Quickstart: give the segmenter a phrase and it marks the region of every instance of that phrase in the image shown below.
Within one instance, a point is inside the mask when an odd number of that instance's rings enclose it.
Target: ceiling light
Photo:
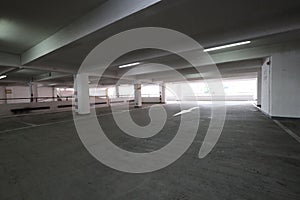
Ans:
[[[2,75],[1,74],[0,79],[3,79],[7,77],[7,75]]]
[[[213,50],[218,50],[231,47],[243,45],[251,43],[251,41],[245,41],[243,42],[234,43],[230,44],[221,46],[209,48],[208,49],[204,49],[204,52],[215,51]]]
[[[133,63],[123,65],[120,65],[119,68],[123,68],[128,67],[135,66],[140,64],[140,62],[137,62]]]

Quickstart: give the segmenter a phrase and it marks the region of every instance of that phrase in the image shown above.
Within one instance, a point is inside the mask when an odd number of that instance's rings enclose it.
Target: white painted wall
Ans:
[[[120,97],[125,96],[134,96],[134,86],[132,85],[120,85],[119,87],[119,91]]]
[[[141,93],[142,97],[159,97],[160,89],[159,90],[159,85],[157,84],[142,84]]]
[[[53,88],[51,87],[38,87],[38,97],[53,97]]]
[[[55,88],[54,95],[56,97],[58,95],[62,97],[67,96],[73,96],[74,94],[74,90],[71,88]]]
[[[0,99],[5,99],[6,97],[5,91],[5,87],[4,86],[0,86]],[[0,104],[3,104],[7,102],[4,100],[0,100]]]
[[[297,49],[289,49],[284,51],[280,53],[276,53],[272,55],[272,70],[271,75],[272,79],[271,84],[271,116],[290,117],[300,117],[300,48]]]
[[[205,81],[194,81],[188,85],[181,83],[166,83],[166,97],[167,101],[181,100],[186,101],[196,100],[203,101],[211,101],[211,95]],[[225,93],[225,97],[227,101],[251,101],[255,100],[257,93],[257,79],[252,79],[229,80],[224,80],[223,83]],[[219,97],[221,101],[224,97]]]
[[[160,98],[158,97],[142,97],[142,102],[145,103],[160,103]]]
[[[3,87],[5,92],[5,88],[9,90],[13,90],[11,94],[6,94],[6,96],[5,96],[1,95],[2,93],[2,87],[0,87],[0,99],[3,96],[3,98],[30,98],[30,91],[29,86],[6,86],[8,87]],[[53,88],[51,87],[38,87],[37,90],[38,90],[37,95],[38,93],[38,97],[53,97]],[[26,103],[30,102],[30,99],[19,99],[15,100],[7,100],[7,102],[8,104],[13,103]],[[47,100],[42,100],[45,101]],[[41,101],[40,99],[39,101]]]
[[[7,89],[11,89],[12,91],[12,93],[10,94],[6,94],[7,98],[30,98],[30,94],[29,87],[27,86],[9,86],[5,88]],[[30,102],[30,99],[22,99],[18,100],[8,100],[7,103],[23,103]]]
[[[106,88],[89,88],[89,92],[90,96],[103,96],[101,97],[106,96]],[[112,89],[114,88],[110,88],[108,89]]]

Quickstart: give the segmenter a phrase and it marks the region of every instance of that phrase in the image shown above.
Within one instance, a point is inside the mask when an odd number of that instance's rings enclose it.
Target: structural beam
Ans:
[[[233,62],[265,58],[275,53],[281,52],[284,49],[300,49],[300,41],[296,42],[289,42],[273,45],[267,45],[249,48],[240,49],[238,50],[234,50],[223,52],[215,52],[217,53],[212,52],[210,55],[213,61],[216,65]],[[147,60],[141,60],[141,62],[147,63],[151,64],[144,64],[135,68],[131,69],[129,73],[125,74],[132,76],[152,73],[159,72],[168,72],[172,70],[158,65],[151,59]],[[171,63],[172,68],[178,70],[192,67],[190,65],[176,65],[176,63]],[[199,70],[202,71],[205,66],[212,64],[211,62],[207,62],[207,59],[203,59],[203,63],[199,63]],[[168,56],[167,54],[163,60],[168,60]],[[119,72],[118,76],[121,76],[123,72]],[[163,59],[162,57],[158,59]]]
[[[69,77],[73,75],[71,74],[64,73],[52,72],[48,72],[50,73],[45,73],[34,77],[33,80],[36,81],[44,81],[54,79],[65,77]]]
[[[35,46],[24,52],[21,56],[21,61],[22,65],[29,63],[39,58],[56,50],[73,42],[88,35],[113,23],[148,7],[155,4],[162,0],[149,0],[145,1],[137,0],[110,0],[105,3],[72,23],[49,37]]]
[[[18,55],[4,52],[0,52],[0,68],[1,70],[1,66],[10,67],[19,67],[21,65],[20,60],[20,56]]]

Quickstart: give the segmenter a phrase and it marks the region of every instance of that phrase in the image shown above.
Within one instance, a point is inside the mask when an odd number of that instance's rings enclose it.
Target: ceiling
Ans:
[[[38,66],[42,65],[52,68],[61,67],[71,71],[77,69],[85,57],[94,47],[105,39],[115,34],[132,28],[143,27],[161,27],[168,28],[179,31],[194,38],[204,47],[209,47],[239,41],[246,39],[259,39],[254,44],[260,45],[265,42],[259,38],[268,39],[267,37],[281,33],[285,30],[284,27],[291,27],[297,25],[300,27],[299,23],[300,15],[300,1],[287,1],[290,3],[282,4],[282,1],[272,0],[253,0],[249,1],[229,0],[225,1],[213,0],[208,1],[190,0],[182,0],[174,1],[166,0],[145,10],[132,15],[117,22],[109,26],[72,43],[29,64],[32,66]],[[287,35],[285,39],[294,39]],[[283,37],[277,39],[277,42],[281,41]],[[275,38],[267,43],[275,42]],[[296,38],[300,35],[294,35]]]
[[[193,38],[206,48],[246,40],[252,40],[251,44],[213,52],[211,54],[221,54],[230,51],[274,45],[289,42],[300,42],[300,0],[289,0],[285,1],[279,0],[229,0],[225,1],[215,0],[206,1],[200,0],[164,0],[159,3],[144,9],[72,42],[26,64],[23,68],[30,68],[29,72],[23,69],[18,72],[23,78],[16,76],[17,72],[11,74],[11,82],[18,80],[30,80],[34,77],[49,72],[69,73],[69,79],[57,76],[40,82],[67,84],[66,80],[71,80],[74,74],[88,53],[98,44],[107,38],[122,31],[139,27],[163,27],[179,31]],[[102,0],[80,1],[42,1],[29,0],[31,1],[12,2],[0,7],[0,51],[20,54],[37,44],[94,8],[100,6],[106,1]],[[184,66],[181,62],[160,51],[153,51],[136,52],[125,56],[118,60],[115,65],[132,62],[137,60],[150,62],[159,61],[166,62],[172,66]],[[107,83],[115,83],[115,78],[106,78]],[[114,67],[112,73],[118,74],[118,68]],[[9,80],[0,80],[0,84],[6,84]],[[149,72],[148,76],[158,76]],[[253,67],[253,73],[258,69]],[[240,67],[243,62],[238,61]],[[245,74],[249,73],[246,69]]]
[[[78,18],[91,10],[107,1],[108,0],[90,0],[86,1],[82,0],[48,0],[44,1],[38,0],[29,0],[23,1],[12,0],[1,2],[0,11],[0,51],[19,54],[30,48],[40,42]]]

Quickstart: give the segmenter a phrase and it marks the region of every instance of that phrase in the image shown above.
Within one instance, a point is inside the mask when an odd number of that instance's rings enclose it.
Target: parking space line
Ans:
[[[72,119],[60,121],[47,123],[39,124],[32,124],[25,122],[17,121],[28,125],[30,125],[29,126],[18,128],[10,129],[2,131],[0,131],[0,134],[15,131],[22,130],[31,128],[36,127],[38,127],[50,125],[63,123],[68,122],[74,121],[73,116]],[[139,108],[135,108],[128,110],[121,110],[114,113],[122,113],[127,111],[131,112],[132,111],[141,109],[145,109],[149,108],[148,106],[146,107]],[[98,117],[107,116],[105,115],[110,115],[113,113],[103,113],[105,114],[101,114],[95,115]],[[91,118],[91,116],[88,116],[80,118],[80,120],[85,119]]]

